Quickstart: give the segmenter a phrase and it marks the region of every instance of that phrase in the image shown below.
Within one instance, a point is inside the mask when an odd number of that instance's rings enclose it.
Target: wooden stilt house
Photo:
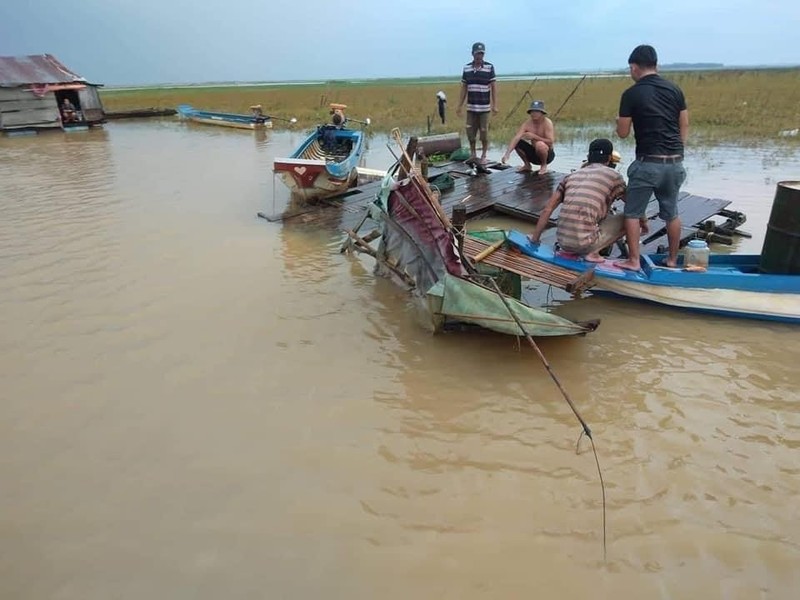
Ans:
[[[0,57],[0,131],[9,134],[16,132],[47,130],[64,130],[74,128],[84,128],[105,123],[105,115],[98,91],[99,85],[90,83],[70,70],[51,54],[14,57]]]

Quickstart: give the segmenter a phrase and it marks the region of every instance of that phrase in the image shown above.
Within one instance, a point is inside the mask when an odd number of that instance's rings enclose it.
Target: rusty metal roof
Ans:
[[[30,84],[86,83],[85,79],[71,71],[53,56],[49,54],[33,55],[14,57],[0,57],[0,87],[13,87]]]

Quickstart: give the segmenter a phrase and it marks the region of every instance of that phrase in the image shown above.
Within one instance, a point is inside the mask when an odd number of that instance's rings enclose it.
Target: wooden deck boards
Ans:
[[[454,188],[442,194],[440,201],[446,213],[451,214],[454,206],[461,204],[465,206],[468,220],[481,214],[491,212],[508,215],[535,224],[548,198],[565,174],[554,171],[542,176],[531,173],[518,173],[513,169],[492,165],[489,174],[473,176],[468,174],[467,168],[459,163],[453,163],[442,169],[432,168],[429,172],[429,179],[444,172],[450,173],[455,181]],[[380,180],[356,187],[345,195],[311,204],[294,200],[278,215],[260,215],[271,221],[282,221],[285,226],[343,231],[355,228],[363,218],[366,210],[380,188]],[[683,192],[678,200],[678,208],[682,223],[682,243],[695,236],[702,223],[725,209],[731,201],[715,198],[707,198]],[[658,216],[657,202],[653,198],[646,213],[650,221],[650,233],[642,238],[643,252],[651,253],[667,246],[665,223]],[[557,223],[558,210],[550,218],[550,227]],[[542,241],[549,241],[553,233],[548,230]]]

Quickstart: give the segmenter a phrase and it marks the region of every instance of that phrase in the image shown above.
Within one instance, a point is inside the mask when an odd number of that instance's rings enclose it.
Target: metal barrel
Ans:
[[[418,138],[418,146],[424,149],[425,153],[429,156],[435,154],[449,154],[461,147],[460,134],[457,132],[421,137]]]
[[[772,274],[800,274],[800,181],[786,181],[778,183],[770,215],[760,259],[759,268],[760,272]]]

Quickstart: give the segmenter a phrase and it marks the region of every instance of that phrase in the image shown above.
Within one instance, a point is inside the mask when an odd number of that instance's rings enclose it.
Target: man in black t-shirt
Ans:
[[[684,146],[688,133],[688,111],[683,93],[677,85],[660,77],[657,72],[657,53],[651,45],[640,45],[635,48],[629,58],[630,75],[636,83],[622,94],[616,130],[620,138],[628,137],[633,126],[636,143],[636,159],[628,169],[628,189],[625,207],[625,224],[629,253],[628,259],[617,263],[620,267],[631,270],[640,270],[640,233],[649,231],[645,214],[650,198],[654,193],[659,205],[659,216],[666,222],[669,251],[665,266],[676,267],[680,238],[681,224],[677,209],[677,200],[680,188],[687,175],[683,166]]]

